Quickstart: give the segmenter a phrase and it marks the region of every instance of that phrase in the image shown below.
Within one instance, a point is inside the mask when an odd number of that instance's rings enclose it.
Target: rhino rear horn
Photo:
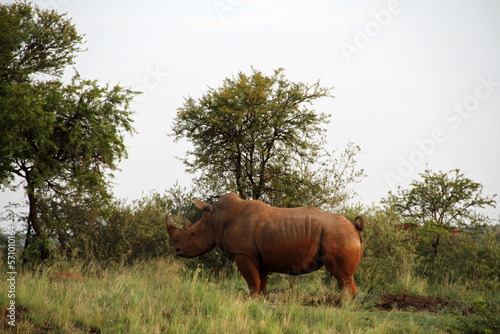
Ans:
[[[202,210],[209,213],[213,212],[213,206],[208,203],[202,201],[196,198],[193,199],[197,207]]]
[[[188,219],[187,218],[184,222],[183,229],[185,230],[189,229],[192,225]]]

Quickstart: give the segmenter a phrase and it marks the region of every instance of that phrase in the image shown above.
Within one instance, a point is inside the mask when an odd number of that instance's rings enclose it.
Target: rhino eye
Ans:
[[[191,235],[194,236],[195,234],[195,232],[191,232]]]

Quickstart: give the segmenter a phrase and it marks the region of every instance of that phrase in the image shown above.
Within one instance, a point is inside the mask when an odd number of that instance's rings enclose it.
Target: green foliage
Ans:
[[[83,188],[89,188],[103,185],[107,169],[116,169],[116,162],[125,156],[125,145],[123,141],[123,132],[132,132],[131,112],[127,110],[131,97],[131,92],[118,86],[111,88],[107,86],[100,87],[96,81],[83,80],[77,74],[68,86],[56,81],[52,81],[10,86],[9,96],[5,96],[1,100],[6,106],[1,118],[3,140],[7,141],[0,152],[0,170],[25,179],[31,189],[50,188],[57,192],[64,192],[68,183]]]
[[[38,201],[38,211],[46,229],[49,243],[47,247],[52,250],[52,259],[82,260],[86,262],[98,261],[104,265],[116,263],[131,263],[146,259],[159,257],[173,252],[166,228],[165,219],[168,210],[169,216],[178,226],[182,226],[185,217],[195,222],[201,217],[201,211],[192,203],[193,193],[176,185],[163,194],[155,193],[145,195],[131,203],[111,199],[107,193],[85,193],[75,192],[62,196],[55,196],[50,192],[44,194]],[[223,268],[227,273],[232,271],[232,260],[228,254],[217,249],[196,259],[186,260],[187,267],[194,270],[199,267],[206,271],[212,271],[217,275]],[[33,263],[40,254],[37,245],[40,240],[35,238],[32,245],[24,253],[25,259]]]
[[[482,333],[487,334],[500,333],[500,317],[498,316],[500,313],[500,305],[487,302],[484,298],[480,297],[473,300],[462,308],[461,312],[456,312],[456,318],[458,321],[458,325],[449,325],[449,331],[455,333]]]
[[[151,194],[133,202],[131,205],[126,205],[120,202],[116,202],[110,211],[109,217],[99,232],[100,242],[96,258],[101,261],[129,262],[162,256],[171,252],[171,248],[167,239],[167,232],[165,222],[166,210],[166,201],[165,197],[158,194]]]
[[[473,182],[457,169],[446,173],[440,172],[434,173],[428,170],[420,174],[422,180],[412,180],[410,189],[399,188],[397,196],[390,192],[387,199],[382,201],[392,207],[406,219],[406,223],[413,224],[421,228],[414,229],[420,234],[420,238],[431,241],[437,258],[440,248],[441,237],[446,236],[456,227],[461,229],[481,227],[490,220],[487,217],[476,212],[477,209],[487,206],[495,207],[494,195],[490,197],[482,195],[483,187],[480,183]]]
[[[413,180],[410,185],[411,189],[407,190],[399,188],[397,196],[390,193],[386,203],[394,205],[396,210],[404,217],[421,226],[425,226],[439,234],[457,227],[463,228],[486,222],[486,217],[477,214],[475,210],[487,206],[495,207],[494,195],[491,197],[482,195],[483,187],[480,183],[473,182],[457,169],[446,173],[440,172],[432,173],[429,169],[420,174],[422,181]]]
[[[166,190],[165,197],[167,209],[168,209],[170,218],[178,225],[181,226],[186,219],[193,223],[197,222],[202,216],[202,211],[197,208],[193,201],[195,194],[193,190],[189,190],[184,187],[180,187],[177,183],[174,186]]]
[[[0,81],[2,85],[14,83],[15,84],[32,81],[33,77],[42,74],[54,76],[60,76],[65,66],[72,64],[77,52],[83,51],[80,46],[83,40],[83,35],[79,35],[71,21],[55,11],[43,10],[27,2],[20,1],[12,4],[0,4]],[[0,87],[0,92],[5,93],[1,90],[5,87]]]
[[[42,198],[39,203],[40,218],[45,222],[49,237],[55,245],[53,257],[62,257],[68,259],[79,259],[87,262],[98,261],[103,264],[120,263],[130,263],[136,261],[160,256],[171,252],[167,239],[167,233],[165,224],[166,206],[167,200],[165,196],[154,193],[127,204],[122,201],[112,201],[105,197],[100,198],[98,194],[83,196],[79,194],[57,198],[53,197]]]
[[[430,283],[444,283],[451,284],[455,283],[480,286],[488,290],[495,290],[499,288],[500,269],[498,265],[500,261],[500,236],[497,226],[487,225],[491,220],[487,217],[476,212],[478,208],[489,206],[495,207],[494,195],[490,197],[482,194],[483,188],[481,184],[472,181],[458,170],[454,170],[447,173],[440,172],[436,173],[427,170],[421,174],[422,180],[412,181],[410,190],[399,189],[398,195],[391,194],[383,202],[401,218],[401,227],[406,228],[415,247],[414,252],[415,260],[413,269],[416,276],[426,279]]]
[[[0,34],[0,123],[0,185],[13,189],[18,186],[13,181],[20,178],[24,181],[29,204],[27,239],[31,241],[31,227],[39,240],[41,258],[47,258],[50,241],[47,235],[47,227],[40,219],[37,211],[39,198],[50,191],[52,196],[67,196],[72,192],[106,192],[108,173],[116,168],[116,162],[126,155],[123,133],[133,131],[129,104],[135,93],[119,86],[100,86],[96,81],[84,80],[77,73],[69,84],[63,84],[60,79],[65,67],[72,64],[77,52],[81,51],[82,36],[77,34],[76,29],[69,19],[54,11],[43,10],[29,3],[18,2],[0,6],[1,27]]]
[[[415,269],[418,275],[425,278],[432,283],[437,283],[445,281],[449,283],[455,282],[472,287],[480,288],[491,291],[500,290],[500,229],[496,226],[489,226],[476,233],[459,232],[443,238],[440,256],[435,260],[431,253],[427,255],[420,250]]]
[[[361,148],[350,142],[341,154],[334,150],[332,153],[324,152],[322,156],[317,158],[313,166],[306,163],[301,163],[296,166],[294,178],[277,180],[276,183],[276,189],[282,189],[282,191],[277,192],[267,198],[269,204],[279,207],[313,206],[329,212],[337,211],[356,195],[353,186],[366,176],[363,169],[360,170],[356,169],[356,155],[361,152]]]
[[[40,192],[37,204],[37,211],[49,239],[52,242],[54,250],[52,252],[52,258],[62,257],[70,259],[75,258],[83,258],[90,259],[95,256],[95,251],[99,249],[98,235],[98,231],[108,210],[108,204],[111,199],[107,193],[97,191],[93,193],[86,191],[85,192],[75,191],[64,194],[56,194],[52,191]],[[32,262],[36,262],[36,257],[32,257],[27,254],[25,256]]]

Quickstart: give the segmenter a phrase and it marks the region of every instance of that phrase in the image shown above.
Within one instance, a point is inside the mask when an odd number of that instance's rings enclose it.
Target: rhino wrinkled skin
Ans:
[[[205,254],[216,246],[234,256],[237,267],[247,282],[251,294],[267,293],[267,277],[269,272],[274,272],[297,275],[313,272],[323,266],[337,279],[340,289],[348,289],[354,296],[357,291],[353,276],[362,256],[363,248],[362,231],[365,225],[365,218],[358,216],[354,221],[360,220],[360,224],[354,224],[340,214],[328,213],[312,207],[286,208],[275,208],[256,200],[243,200],[234,193],[230,193],[223,196],[212,205],[194,198],[195,203],[204,213],[200,221],[194,224],[186,220],[183,229],[175,228],[167,215],[167,227],[169,235],[174,242],[176,255],[183,257],[193,257]]]

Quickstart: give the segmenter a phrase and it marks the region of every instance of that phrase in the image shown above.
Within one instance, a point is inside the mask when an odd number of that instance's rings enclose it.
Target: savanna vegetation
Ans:
[[[126,155],[124,135],[133,131],[133,116],[128,104],[136,93],[119,86],[102,85],[76,74],[69,84],[62,82],[62,72],[83,49],[83,36],[78,34],[70,19],[54,11],[46,11],[24,1],[0,6],[0,185],[2,189],[24,188],[27,202],[10,204],[26,209],[21,213],[8,207],[3,210],[2,219],[23,227],[13,239],[7,229],[0,234],[0,314],[2,331],[14,333],[324,333],[425,333],[432,332],[499,333],[500,329],[500,233],[497,221],[480,213],[482,208],[496,206],[494,196],[483,195],[483,187],[458,170],[446,172],[426,170],[407,187],[390,193],[378,204],[367,205],[352,203],[353,186],[367,176],[355,164],[360,148],[351,143],[342,151],[325,151],[324,127],[330,116],[310,109],[314,99],[330,97],[333,89],[289,81],[281,68],[269,76],[255,69],[226,79],[220,88],[210,90],[198,100],[189,97],[179,109],[170,136],[190,141],[193,147],[184,160],[188,172],[195,173],[192,189],[175,185],[163,192],[154,191],[128,204],[112,195],[110,189],[111,174]],[[268,297],[249,298],[246,284],[228,255],[217,249],[196,259],[174,259],[165,224],[166,213],[179,227],[185,218],[196,222],[202,214],[191,201],[196,196],[210,203],[231,190],[248,199],[257,199],[282,207],[312,205],[327,211],[337,211],[352,219],[361,213],[366,219],[364,256],[356,273],[357,297],[351,301],[339,292],[334,279],[324,270],[292,279],[286,275],[272,274]],[[10,325],[10,311],[13,267],[15,271],[15,326]]]

